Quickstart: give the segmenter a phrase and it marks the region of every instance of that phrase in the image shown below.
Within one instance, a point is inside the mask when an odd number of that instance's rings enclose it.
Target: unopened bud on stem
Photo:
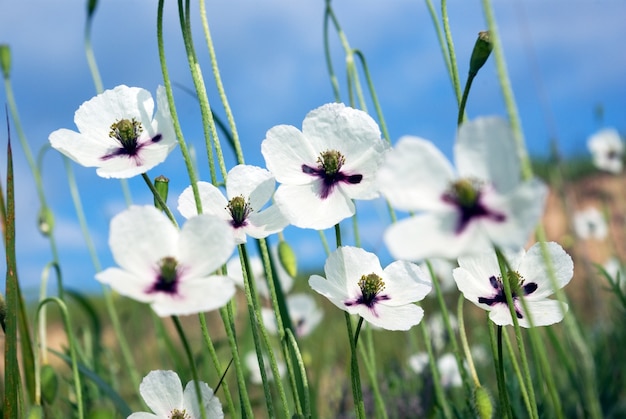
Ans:
[[[478,35],[478,39],[477,39],[473,49],[470,61],[470,67],[469,72],[470,76],[475,76],[487,60],[492,50],[493,46],[490,40],[490,36],[488,31],[481,31]]]
[[[161,175],[154,179],[154,185],[156,190],[164,203],[167,201],[169,185],[169,179]],[[159,203],[156,197],[154,197],[154,204],[156,208],[162,211],[166,211]]]

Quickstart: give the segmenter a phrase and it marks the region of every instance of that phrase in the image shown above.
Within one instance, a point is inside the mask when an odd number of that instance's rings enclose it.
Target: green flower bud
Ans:
[[[481,31],[478,35],[478,39],[477,39],[473,49],[470,61],[470,67],[469,72],[470,76],[475,76],[487,60],[492,50],[493,46],[490,40],[489,32],[485,31]]]
[[[88,0],[87,5],[87,18],[90,19],[93,15],[97,6],[98,0]]]
[[[30,408],[26,417],[26,419],[43,419],[44,417],[43,409],[41,405],[32,405]]]
[[[0,44],[0,67],[2,71],[4,79],[8,79],[10,77],[11,63],[11,55],[10,48],[8,44]]]
[[[44,365],[41,369],[41,382],[42,400],[48,404],[52,404],[55,400],[58,393],[58,377],[55,370],[49,365]]]
[[[493,404],[490,396],[488,392],[484,387],[479,386],[475,388],[474,395],[474,406],[476,410],[478,417],[482,419],[491,419],[493,416]]]
[[[53,230],[54,226],[54,216],[51,210],[46,207],[41,207],[38,217],[38,226],[40,233],[46,237],[50,236]]]
[[[169,179],[161,175],[154,179],[154,185],[160,197],[162,198],[163,202],[167,202],[169,183]],[[154,198],[154,204],[157,209],[164,211],[165,209],[161,207],[156,198]]]
[[[297,263],[296,256],[288,242],[280,240],[278,247],[278,254],[280,262],[283,267],[290,276],[295,278],[297,274]]]

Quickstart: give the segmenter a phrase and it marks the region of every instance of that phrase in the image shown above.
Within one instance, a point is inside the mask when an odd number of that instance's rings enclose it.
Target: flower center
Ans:
[[[443,194],[442,199],[445,202],[456,206],[460,214],[455,231],[458,234],[462,233],[472,220],[476,218],[487,218],[497,222],[502,222],[506,219],[505,215],[487,208],[481,201],[481,197],[483,186],[481,182],[473,179],[460,179],[450,185],[448,191]]]
[[[364,176],[360,174],[346,174],[340,170],[345,163],[345,156],[336,150],[327,150],[320,153],[320,155],[317,159],[317,168],[304,164],[300,167],[304,173],[320,178],[322,183],[320,194],[321,199],[326,199],[330,194],[337,183],[342,182],[350,184],[359,184]]]
[[[362,276],[358,283],[362,293],[362,298],[364,303],[368,305],[375,300],[376,296],[382,292],[385,286],[384,281],[378,275],[374,273],[370,273],[370,274]]]
[[[186,410],[173,409],[170,413],[169,418],[170,419],[191,419],[191,416],[188,414]]]
[[[249,215],[253,210],[250,205],[245,199],[242,195],[230,199],[226,209],[230,212],[232,218],[231,222],[232,226],[236,228],[244,226],[246,224],[246,220]]]
[[[137,147],[137,140],[143,129],[140,122],[133,118],[131,120],[127,119],[122,119],[112,124],[110,129],[109,136],[119,141],[123,148],[127,153],[133,155]]]
[[[516,303],[521,295],[526,296],[536,291],[538,287],[535,282],[531,282],[525,283],[524,277],[516,271],[508,271],[506,276],[511,288],[511,293],[515,306],[516,316],[520,319],[524,317]],[[504,288],[502,276],[497,277],[491,276],[489,280],[492,287],[495,291],[495,294],[491,297],[479,297],[477,302],[492,306],[499,303],[503,304],[507,304]]]
[[[158,263],[158,273],[156,281],[148,291],[150,293],[162,292],[170,294],[175,294],[177,290],[179,275],[179,270],[178,261],[173,257],[168,256],[161,259]]]

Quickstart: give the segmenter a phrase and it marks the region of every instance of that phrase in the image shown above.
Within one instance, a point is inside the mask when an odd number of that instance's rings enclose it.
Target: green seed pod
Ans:
[[[98,0],[88,0],[87,3],[87,18],[90,19],[93,15],[97,6]]]
[[[54,226],[54,216],[51,210],[46,207],[42,207],[39,212],[38,219],[38,226],[40,233],[46,237],[50,236],[53,230]]]
[[[488,392],[484,387],[479,386],[475,388],[474,395],[474,403],[477,414],[478,417],[482,419],[491,419],[493,416],[493,404],[490,396]]]
[[[44,365],[41,369],[41,382],[42,400],[47,404],[52,404],[55,400],[58,393],[58,377],[55,370],[49,365]]]
[[[297,274],[297,263],[296,256],[291,247],[285,240],[280,240],[278,247],[278,253],[280,262],[283,267],[290,276],[294,278]]]
[[[162,198],[163,202],[167,202],[168,193],[169,185],[169,179],[161,175],[154,179],[154,185],[160,197]],[[165,209],[161,207],[161,206],[154,197],[154,204],[157,209],[164,211]]]
[[[11,63],[11,55],[10,48],[8,44],[0,44],[0,67],[2,71],[4,79],[8,79],[10,77]]]
[[[474,77],[487,60],[492,50],[493,46],[490,40],[489,32],[485,31],[481,31],[478,35],[478,39],[477,39],[473,49],[470,61],[470,65],[469,74]]]

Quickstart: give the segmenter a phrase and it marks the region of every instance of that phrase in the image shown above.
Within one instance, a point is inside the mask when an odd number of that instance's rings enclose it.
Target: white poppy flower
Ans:
[[[408,362],[409,366],[415,373],[419,374],[423,373],[429,364],[429,358],[427,352],[421,352],[410,356]]]
[[[423,309],[413,303],[424,298],[431,289],[431,282],[428,276],[415,264],[403,261],[393,262],[383,270],[377,256],[362,249],[348,246],[339,248],[330,255],[326,261],[324,268],[326,279],[317,275],[312,275],[309,280],[309,284],[313,289],[327,298],[337,307],[350,313],[359,315],[370,324],[389,330],[407,330],[420,322],[423,316]]]
[[[564,315],[560,302],[547,298],[554,292],[546,265],[541,250],[540,244],[536,243],[527,252],[521,251],[519,253],[505,252],[506,259],[511,269],[507,275],[510,282],[515,311],[520,327],[530,327],[529,314],[534,326],[545,326],[560,322]],[[490,312],[489,316],[492,321],[500,326],[513,324],[509,308],[506,302],[502,277],[495,252],[491,252],[478,255],[459,258],[459,267],[452,272],[459,289],[469,301]],[[553,265],[558,287],[562,289],[573,277],[573,263],[571,258],[557,243],[549,242],[546,246]],[[523,305],[519,298],[522,294],[529,312],[525,312]]]
[[[276,205],[271,205],[264,209],[264,207],[271,199],[275,189],[275,179],[269,171],[255,166],[245,165],[237,165],[231,169],[227,175],[226,184],[226,198],[218,188],[208,182],[198,182],[198,186],[203,213],[215,215],[229,223],[233,231],[237,244],[246,243],[246,235],[256,238],[263,238],[283,230],[287,226],[288,222]],[[178,200],[178,210],[186,218],[190,218],[198,214],[191,185],[183,191]]]
[[[440,378],[441,385],[445,388],[458,387],[462,385],[462,379],[455,356],[451,353],[447,353],[437,358],[436,363]],[[427,352],[420,352],[409,357],[408,363],[410,368],[417,374],[422,374],[429,366],[429,358]]]
[[[333,102],[309,112],[303,121],[302,132],[293,126],[281,125],[270,128],[261,146],[267,167],[281,184],[275,194],[275,201],[291,224],[301,228],[324,229],[331,227],[355,213],[354,199],[372,200],[378,196],[375,181],[375,174],[388,147],[387,143],[382,140],[378,125],[367,113]]]
[[[623,163],[624,145],[618,132],[614,129],[610,128],[606,128],[597,132],[590,137],[587,144],[589,149],[592,154],[593,162],[598,169],[607,171],[616,174],[621,172],[623,167]]]
[[[429,141],[415,137],[403,137],[388,155],[378,174],[381,192],[394,207],[403,210],[424,212],[392,224],[385,233],[384,240],[392,255],[397,259],[416,260],[432,257],[456,258],[461,255],[485,251],[494,244],[504,247],[522,247],[542,215],[548,190],[538,179],[522,182],[513,134],[508,124],[500,118],[480,118],[464,124],[459,128],[456,145],[454,150],[457,172],[439,150]]]
[[[198,419],[202,417],[193,380],[188,383],[183,391],[181,382],[177,374],[173,371],[155,370],[146,375],[140,385],[140,393],[146,404],[154,413],[138,412],[131,414],[127,419],[171,419],[175,418]],[[199,382],[200,390],[207,419],[220,419],[224,417],[220,401],[214,394],[212,389],[205,382]]]
[[[249,258],[250,269],[254,278],[257,293],[262,297],[267,299],[271,298],[264,269],[263,263],[260,257],[255,255]],[[278,259],[278,251],[276,246],[271,246],[270,252],[275,268],[274,272],[280,284],[283,293],[287,293],[293,288],[293,279],[286,271]],[[231,277],[240,288],[244,289],[244,279],[240,259],[238,255],[230,259],[227,263],[228,276]]]
[[[157,90],[157,111],[154,115],[154,101],[149,91],[140,88],[121,85],[111,90],[107,90],[81,105],[75,114],[74,120],[79,132],[60,128],[49,135],[51,146],[81,165],[88,167],[97,167],[97,175],[106,178],[129,178],[146,172],[163,161],[177,143],[165,90],[161,85]]]
[[[312,297],[307,294],[299,293],[301,294],[293,294],[286,297],[286,304],[289,314],[291,322],[295,329],[295,334],[299,337],[303,337],[309,335],[317,326],[321,321],[323,317],[323,311],[317,305]],[[275,334],[278,332],[275,313],[272,309],[266,308],[262,308],[262,314],[263,322],[268,332]]]
[[[139,301],[149,303],[158,316],[185,315],[208,311],[221,307],[231,299],[235,291],[234,281],[228,277],[212,274],[224,264],[234,249],[234,240],[226,223],[216,217],[209,215],[198,216],[186,222],[180,232],[163,213],[151,206],[133,206],[111,219],[109,243],[114,259],[121,268],[109,268],[95,275],[98,281],[108,284],[119,293]]]
[[[608,234],[608,228],[603,214],[595,207],[590,207],[584,210],[577,211],[574,215],[573,221],[574,229],[578,237],[582,239],[589,239],[604,240]]]

